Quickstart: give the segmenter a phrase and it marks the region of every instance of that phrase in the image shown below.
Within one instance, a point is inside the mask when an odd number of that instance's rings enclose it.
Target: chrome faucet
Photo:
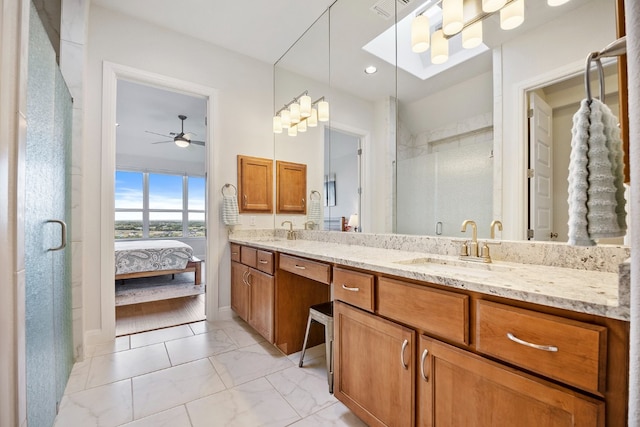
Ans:
[[[315,225],[315,222],[313,221],[306,221],[304,224],[304,230],[313,229]]]
[[[289,225],[289,230],[287,230],[287,239],[290,240],[295,240],[296,238],[295,232],[293,229],[293,225],[292,221],[287,220],[282,222],[281,226],[284,226],[287,222]]]
[[[471,225],[472,229],[472,240],[467,249],[466,245],[466,241],[463,245],[463,249],[461,252],[461,256],[469,256],[473,257],[478,258],[478,253],[477,230],[477,226],[475,222],[471,220],[465,220],[462,224],[461,228],[461,232],[466,232],[467,225]]]

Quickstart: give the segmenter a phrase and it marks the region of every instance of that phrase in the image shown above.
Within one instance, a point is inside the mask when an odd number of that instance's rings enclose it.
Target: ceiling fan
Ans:
[[[173,140],[155,142],[152,144],[156,144],[173,142],[179,147],[183,148],[187,147],[192,144],[197,145],[204,146],[206,142],[202,141],[191,140],[191,136],[197,134],[191,133],[184,133],[184,121],[188,117],[184,115],[179,115],[178,117],[181,121],[181,132],[179,133],[171,132],[167,135],[149,131],[144,131],[147,133],[158,135],[169,138],[173,137]]]

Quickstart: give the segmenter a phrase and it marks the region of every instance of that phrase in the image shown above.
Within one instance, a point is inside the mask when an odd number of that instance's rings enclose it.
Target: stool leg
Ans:
[[[309,316],[308,319],[303,346],[301,354],[299,363],[299,367],[303,367],[303,361],[306,349],[308,337],[312,320],[311,316]]]
[[[333,328],[333,322],[329,322],[325,327],[325,344],[326,354],[327,372],[329,388],[329,392],[333,395],[333,337],[334,333]]]

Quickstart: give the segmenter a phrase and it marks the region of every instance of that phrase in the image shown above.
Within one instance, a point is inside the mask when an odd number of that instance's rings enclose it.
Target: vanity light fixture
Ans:
[[[411,50],[416,53],[422,53],[431,48],[431,59],[433,64],[440,64],[448,61],[448,39],[462,33],[462,46],[467,49],[475,48],[482,43],[483,34],[482,21],[500,11],[500,24],[502,29],[507,30],[513,29],[521,25],[524,21],[524,0],[482,0],[482,6],[481,11],[479,0],[433,0],[426,8],[418,9],[416,15],[411,24]],[[431,34],[429,25],[430,19],[426,16],[428,11],[438,4],[442,9],[442,26]],[[559,6],[571,0],[547,0],[548,6]],[[470,10],[478,10],[477,14],[465,20],[463,12],[466,8],[468,14]]]
[[[329,103],[322,97],[312,102],[307,90],[296,97],[276,112],[273,118],[273,133],[282,133],[284,128],[289,136],[296,136],[298,132],[306,132],[307,127],[316,127],[319,121],[329,121]]]
[[[367,74],[373,74],[377,72],[377,67],[376,67],[372,65],[367,67],[366,67],[364,71]]]

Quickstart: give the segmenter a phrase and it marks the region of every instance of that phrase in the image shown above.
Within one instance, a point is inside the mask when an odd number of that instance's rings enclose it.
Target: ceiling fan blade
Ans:
[[[200,141],[190,140],[191,144],[203,146],[205,145],[205,142],[204,141]]]
[[[168,138],[171,138],[171,136],[169,135],[162,134],[150,131],[146,131],[144,132],[148,133],[161,136]]]
[[[159,144],[173,142],[175,141],[171,140],[169,141],[162,141],[154,142],[151,144]]]

